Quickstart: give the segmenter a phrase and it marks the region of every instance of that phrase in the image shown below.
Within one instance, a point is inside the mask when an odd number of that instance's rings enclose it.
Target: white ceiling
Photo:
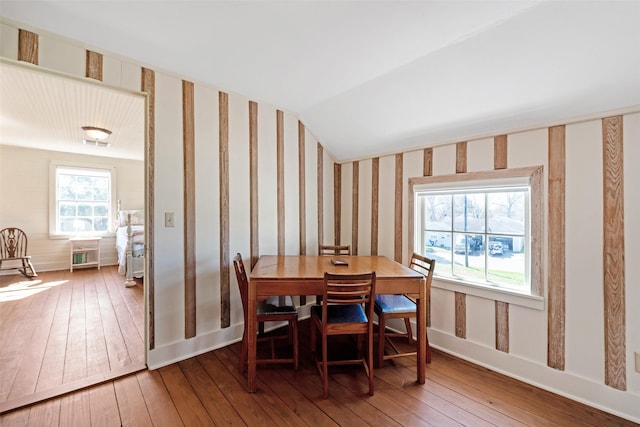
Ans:
[[[41,68],[28,64],[2,61],[0,65],[0,144],[74,153],[140,160],[144,160],[145,114],[145,98],[140,94],[110,88],[100,83],[84,79],[75,79],[53,72],[42,72]],[[112,132],[107,141],[112,145],[108,148],[82,144],[84,136],[81,126],[90,126],[106,128]]]
[[[366,157],[538,126],[591,114],[640,105],[640,1],[632,1],[286,1],[48,1],[1,1],[0,13],[3,17],[86,43],[88,48],[123,55],[154,69],[165,70],[296,113],[330,153],[339,161]]]

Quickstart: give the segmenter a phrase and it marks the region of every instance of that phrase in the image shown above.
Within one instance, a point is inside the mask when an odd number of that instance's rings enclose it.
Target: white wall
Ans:
[[[495,349],[495,308],[493,300],[466,295],[466,340],[455,337],[455,300],[453,292],[440,287],[436,279],[433,283],[431,301],[431,326],[429,336],[431,345],[492,369],[636,421],[640,421],[640,375],[634,368],[634,352],[640,352],[640,266],[636,261],[640,248],[640,169],[635,165],[640,156],[640,113],[623,115],[624,143],[624,191],[626,302],[626,329],[627,391],[620,391],[604,385],[604,301],[603,278],[603,188],[602,128],[600,119],[566,125],[566,367],[563,372],[547,367],[547,311],[509,304],[509,353],[504,353]],[[543,165],[544,169],[545,230],[547,226],[548,128],[508,134],[508,168]],[[380,158],[380,196],[379,253],[393,257],[394,234],[393,199],[394,155]],[[467,141],[467,171],[493,170],[493,138]],[[422,151],[404,152],[403,172],[403,248],[407,246],[406,184],[409,177],[422,175]],[[433,147],[433,175],[455,174],[456,150],[454,144]],[[342,164],[343,173],[342,198],[342,234],[349,237],[351,231],[351,163]],[[360,174],[360,209],[370,190],[370,179]],[[370,230],[367,223],[359,223],[359,237],[366,242],[371,236],[361,236]],[[544,254],[545,261],[548,244],[545,231]],[[547,274],[545,270],[544,278],[546,298]],[[405,261],[409,253],[402,255]]]

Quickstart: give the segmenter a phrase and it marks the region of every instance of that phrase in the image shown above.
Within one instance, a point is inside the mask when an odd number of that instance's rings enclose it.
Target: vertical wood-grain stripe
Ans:
[[[85,75],[86,77],[101,81],[103,80],[103,55],[92,51],[86,50],[86,66]]]
[[[351,243],[352,255],[358,255],[358,229],[359,223],[358,219],[359,215],[359,161],[354,161],[352,171],[353,178],[352,179],[352,239]]]
[[[219,92],[219,184],[220,188],[219,192],[220,216],[220,268],[221,328],[226,328],[230,326],[230,255],[229,251],[230,239],[229,204],[229,109],[228,93],[223,92]]]
[[[496,349],[505,352],[509,353],[509,304],[501,301],[495,301],[495,333]],[[494,170],[507,169],[507,135],[494,136]]]
[[[185,338],[193,338],[196,334],[196,258],[195,249],[196,245],[195,206],[195,142],[194,107],[194,83],[182,80],[183,98],[183,168],[184,228],[184,260],[185,314]]]
[[[423,151],[423,176],[432,176],[433,172],[433,148],[425,148]],[[414,206],[414,196],[411,191],[408,195],[410,204],[411,203],[409,212],[410,218],[408,225],[409,227],[409,236],[414,236],[414,219],[413,215],[415,207]],[[430,327],[431,325],[431,296],[429,291],[427,298],[427,326]],[[413,247],[413,242],[410,242],[410,250],[411,252],[415,250]]]
[[[494,168],[495,170],[507,168],[507,150],[508,146],[507,141],[507,135],[500,135],[494,137]]]
[[[456,173],[467,173],[467,142],[460,142],[456,144]]]
[[[318,244],[323,244],[324,240],[324,169],[324,151],[322,146],[318,141],[317,146],[317,206],[318,240]]]
[[[455,294],[455,332],[457,337],[466,339],[466,294],[457,292]],[[460,142],[456,144],[456,173],[467,173],[467,142]]]
[[[341,233],[341,180],[342,174],[341,165],[337,163],[334,163],[334,245],[340,245]]]
[[[458,292],[455,292],[455,333],[458,338],[466,339],[466,294]]]
[[[371,186],[372,190],[371,199],[371,246],[370,253],[373,257],[378,255],[378,249],[379,205],[379,157],[372,158],[372,182]]]
[[[39,56],[39,38],[38,34],[23,29],[19,29],[18,38],[18,60],[30,63],[38,66]]]
[[[565,370],[565,190],[566,149],[565,144],[565,126],[555,126],[548,129],[548,161],[549,165],[548,200],[548,282],[548,366],[560,370]]]
[[[305,127],[302,122],[298,121],[298,159],[299,179],[298,183],[299,191],[299,255],[306,255],[306,189],[305,156]]]
[[[403,232],[402,228],[403,200],[403,153],[395,154],[395,187],[394,194],[395,192],[394,203],[395,203],[394,210],[394,260],[397,262],[402,263],[402,241]]]
[[[425,148],[423,151],[423,176],[432,176],[433,170],[433,149],[431,148]]]
[[[626,390],[626,358],[625,281],[624,232],[623,131],[623,120],[621,115],[602,119],[603,143],[604,198],[603,203],[604,213],[604,246],[603,250],[604,280],[605,382],[608,386],[621,390]]]
[[[258,104],[254,101],[249,101],[249,168],[250,190],[250,260],[251,270],[255,265],[260,255],[259,246],[259,206],[258,183]]]
[[[305,142],[305,127],[301,121],[298,121],[298,144],[299,188],[299,251],[300,255],[306,255],[306,249],[307,245],[306,238],[306,187]],[[300,305],[306,305],[306,296],[300,296]]]
[[[277,212],[278,210],[277,227],[278,255],[285,255],[285,215],[284,211],[285,207],[284,170],[284,114],[281,110],[277,110],[276,121],[276,141],[277,171]]]
[[[495,312],[496,344],[496,349],[508,353],[509,351],[509,304],[501,301],[495,301]]]
[[[147,177],[146,198],[147,224],[145,231],[146,244],[145,253],[146,270],[144,274],[145,279],[144,285],[147,289],[148,302],[149,344],[150,349],[155,349],[155,320],[154,316],[155,310],[154,261],[154,211],[155,207],[154,190],[155,186],[154,182],[155,168],[155,72],[149,69],[141,68],[141,91],[147,93],[147,152],[146,169]]]
[[[544,206],[544,179],[543,168],[539,167],[531,176],[530,182],[531,188],[531,271],[531,294],[537,296],[544,296],[544,276],[546,265],[543,259],[544,253]]]

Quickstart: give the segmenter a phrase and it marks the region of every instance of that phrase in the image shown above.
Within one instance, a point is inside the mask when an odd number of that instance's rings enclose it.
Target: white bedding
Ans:
[[[127,249],[128,233],[127,227],[118,227],[116,231],[116,245],[118,260],[118,270],[120,274],[126,274]],[[132,225],[131,228],[132,238],[133,236],[132,245],[132,254],[134,259],[143,257],[144,253],[144,225]],[[133,271],[136,272],[137,268]]]

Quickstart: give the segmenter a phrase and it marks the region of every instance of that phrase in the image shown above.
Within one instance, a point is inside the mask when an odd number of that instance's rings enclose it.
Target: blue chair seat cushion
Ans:
[[[416,303],[410,299],[405,295],[391,295],[381,294],[375,296],[375,310],[384,313],[395,313],[416,312]]]
[[[358,304],[338,305],[330,305],[327,306],[327,323],[367,323],[367,318],[362,306]],[[315,305],[311,307],[312,315],[315,315],[317,318],[322,319],[322,305]]]

